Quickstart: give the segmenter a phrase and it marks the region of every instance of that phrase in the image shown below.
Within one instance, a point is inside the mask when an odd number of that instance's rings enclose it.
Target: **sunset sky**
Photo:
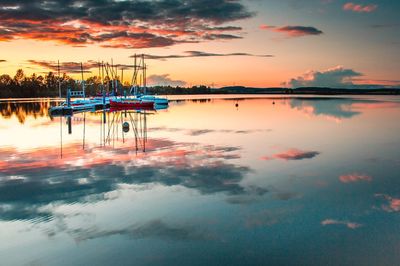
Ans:
[[[203,84],[215,87],[238,85],[263,87],[272,86],[331,86],[352,87],[362,85],[400,86],[400,2],[392,0],[272,0],[268,1],[254,0],[243,1],[225,0],[164,0],[154,1],[138,0],[126,1],[122,0],[76,1],[69,0],[55,1],[0,1],[0,73],[14,74],[18,68],[23,68],[27,74],[49,72],[60,61],[63,65],[63,71],[76,77],[76,65],[71,62],[83,62],[86,69],[97,75],[97,60],[129,65],[133,63],[132,54],[147,54],[149,84],[194,85]],[[125,81],[130,80],[131,71],[125,70]]]

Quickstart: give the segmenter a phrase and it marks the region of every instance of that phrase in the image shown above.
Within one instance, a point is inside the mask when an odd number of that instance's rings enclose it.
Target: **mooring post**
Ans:
[[[70,116],[67,117],[68,130],[68,134],[72,134],[72,120]]]

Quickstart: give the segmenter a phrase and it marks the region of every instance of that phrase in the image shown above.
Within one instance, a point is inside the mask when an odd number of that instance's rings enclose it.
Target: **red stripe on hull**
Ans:
[[[125,109],[123,108],[130,109],[153,109],[154,107],[154,103],[152,102],[141,102],[139,101],[135,102],[125,101],[127,102],[119,101],[114,101],[110,100],[110,106],[111,108],[120,109]]]

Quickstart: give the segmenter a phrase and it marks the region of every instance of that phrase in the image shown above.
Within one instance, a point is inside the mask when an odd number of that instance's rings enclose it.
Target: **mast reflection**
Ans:
[[[137,152],[146,152],[147,134],[148,127],[147,126],[147,116],[156,114],[156,110],[113,110],[108,109],[97,112],[92,112],[88,114],[85,112],[82,113],[82,117],[66,116],[60,116],[60,157],[63,158],[63,144],[64,134],[63,124],[67,124],[67,134],[72,135],[74,122],[79,122],[82,126],[82,150],[85,150],[87,144],[86,137],[86,123],[91,122],[90,116],[97,116],[98,118],[100,140],[99,145],[101,147],[109,147],[116,148],[116,144],[119,143],[126,144],[128,139],[134,139],[134,144],[132,148]],[[86,118],[89,115],[89,119]]]
[[[147,110],[111,110],[107,113],[108,115],[108,121],[103,120],[101,125],[103,125],[102,131],[103,137],[103,146],[110,145],[114,147],[116,141],[122,140],[122,143],[125,143],[127,138],[133,136],[135,143],[135,148],[134,146],[136,152],[141,151],[146,152],[147,132],[147,116],[155,113]],[[103,119],[106,117],[103,115]]]

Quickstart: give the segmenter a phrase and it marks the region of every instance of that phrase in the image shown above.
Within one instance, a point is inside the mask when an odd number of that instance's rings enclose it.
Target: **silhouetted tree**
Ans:
[[[14,77],[14,82],[19,85],[21,85],[25,77],[25,75],[22,69],[18,69]]]
[[[13,79],[10,75],[4,74],[0,76],[0,98],[15,97],[55,97],[59,95],[59,83],[61,90],[61,95],[65,96],[68,89],[75,90],[82,90],[82,83],[73,79],[65,73],[60,77],[56,76],[52,71],[43,76],[35,74],[35,73],[28,77],[22,69],[18,69]],[[211,91],[209,87],[203,85],[199,86],[194,86],[190,88],[166,86],[156,86],[147,88],[147,93],[152,94],[201,94],[210,93]],[[112,89],[115,84],[110,81],[112,81],[109,76],[105,76],[103,80],[98,76],[93,76],[86,79],[85,84],[86,95],[100,95],[103,88],[106,93],[111,93]],[[129,83],[122,84],[118,80],[117,85],[119,94],[123,95],[125,90],[129,95]]]

